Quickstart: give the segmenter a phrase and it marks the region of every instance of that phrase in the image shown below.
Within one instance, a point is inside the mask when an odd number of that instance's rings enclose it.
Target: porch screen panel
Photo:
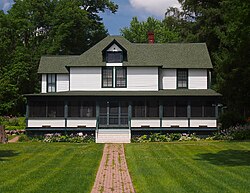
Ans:
[[[180,101],[176,102],[176,117],[187,117],[187,103],[185,102],[178,102]]]
[[[123,125],[127,125],[128,123],[128,103],[126,102],[121,102],[120,105],[120,112],[121,110],[120,114],[121,118],[120,119],[120,124]]]
[[[33,101],[35,102],[31,102],[29,105],[29,117],[46,117],[46,102],[44,101]]]
[[[196,102],[192,102],[191,107],[191,117],[202,117],[202,103],[198,101]]]
[[[62,101],[49,101],[48,104],[48,112],[47,117],[64,117],[64,102]]]
[[[159,117],[159,106],[158,101],[154,100],[155,101],[147,101],[147,117]]]
[[[132,116],[135,117],[145,117],[146,115],[146,111],[145,102],[143,101],[138,101],[133,103],[133,107]]]
[[[70,101],[68,105],[68,116],[71,117],[80,117],[80,109],[81,105],[80,101]]]
[[[107,108],[107,104],[108,103],[104,102],[100,104],[100,124],[103,125],[107,125],[107,111],[108,113]]]
[[[215,104],[214,106],[213,102],[206,102],[204,105],[204,117],[215,117]]]
[[[116,102],[109,102],[109,124],[112,125],[118,125],[119,123],[119,118],[118,120],[119,116],[119,104]]]
[[[124,67],[116,67],[115,70],[116,71],[115,75],[116,85],[114,85],[118,88],[123,88],[127,87],[127,82],[126,78],[127,74],[127,69]]]
[[[170,103],[165,103],[163,107],[163,116],[166,117],[174,117],[175,115],[175,106],[174,102],[168,102]]]
[[[102,70],[102,87],[107,88],[113,87],[113,68],[111,67],[103,67]]]
[[[83,101],[83,103],[81,111],[82,117],[95,117],[96,115],[95,106],[95,102],[91,101]]]

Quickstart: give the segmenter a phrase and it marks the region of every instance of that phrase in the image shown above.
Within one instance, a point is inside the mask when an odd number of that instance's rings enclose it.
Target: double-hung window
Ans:
[[[122,67],[115,67],[115,87],[118,88],[126,88],[127,86],[127,79],[126,81],[127,77],[126,79],[127,73],[126,68]]]
[[[56,92],[56,74],[47,74],[47,92]]]
[[[102,87],[105,88],[112,88],[113,86],[113,67],[104,67],[102,70]]]
[[[177,88],[188,88],[188,70],[186,69],[177,69]]]
[[[127,86],[127,72],[126,67],[103,67],[102,72],[102,87],[105,88],[114,88],[112,87],[119,88],[126,88]]]

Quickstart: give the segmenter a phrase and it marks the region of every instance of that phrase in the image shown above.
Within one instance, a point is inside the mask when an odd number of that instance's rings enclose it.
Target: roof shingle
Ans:
[[[98,66],[105,66],[106,64],[103,60],[102,51],[114,40],[124,47],[127,51],[127,61],[122,62],[124,66],[160,66],[164,68],[194,68],[207,69],[212,68],[212,65],[207,48],[205,43],[177,43],[155,44],[146,44],[132,43],[127,40],[122,36],[108,36],[85,52],[79,56],[49,57],[42,57],[40,63],[38,73],[68,73],[65,66],[70,67],[83,66],[81,67]]]

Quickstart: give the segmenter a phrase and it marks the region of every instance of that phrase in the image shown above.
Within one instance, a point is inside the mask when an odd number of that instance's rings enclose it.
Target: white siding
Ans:
[[[100,90],[101,88],[101,68],[99,67],[74,67],[70,68],[70,90],[73,91],[79,91],[96,90]]]
[[[131,127],[139,127],[143,126],[156,127],[160,127],[160,120],[158,119],[139,119],[133,118],[131,121]]]
[[[40,127],[44,126],[57,127],[65,127],[65,120],[63,119],[57,119],[41,120],[43,119],[35,120],[29,119],[28,122],[28,127]]]
[[[127,89],[125,90],[158,90],[158,67],[128,67],[127,70]]]
[[[127,70],[127,88],[102,88],[101,81],[101,67],[74,67],[70,69],[70,91],[85,91],[90,90],[101,91],[99,90],[108,91],[139,91],[137,90],[146,91],[157,91],[158,89],[158,67],[128,67]]]
[[[41,87],[41,93],[46,93],[47,91],[47,75],[46,74],[42,74],[42,78]]]
[[[176,84],[177,80],[176,75],[176,69],[162,69],[161,74],[162,89],[176,89]]]
[[[188,122],[187,118],[186,120],[181,119],[183,120],[178,120],[176,119],[172,120],[166,119],[168,120],[164,119],[162,121],[162,126],[165,127],[177,126],[182,127],[188,127]]]
[[[213,127],[217,127],[217,121],[216,119],[212,120],[203,120],[199,119],[195,120],[196,119],[191,119],[190,122],[190,127],[197,127],[202,126]]]
[[[119,46],[118,46],[115,44],[114,44],[106,51],[122,51]]]
[[[57,80],[56,84],[57,84],[56,86],[57,92],[68,91],[69,89],[69,74],[57,74]]]
[[[85,119],[77,119],[69,118],[67,121],[67,127],[76,127],[81,126],[92,127],[96,127],[96,118],[87,119],[83,120]]]
[[[207,69],[189,69],[188,74],[189,78],[188,79],[188,85],[189,89],[207,89]]]

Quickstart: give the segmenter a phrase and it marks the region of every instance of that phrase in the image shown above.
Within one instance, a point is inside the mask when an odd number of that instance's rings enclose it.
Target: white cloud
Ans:
[[[170,7],[180,7],[180,5],[178,2],[178,0],[129,0],[130,3],[132,7],[140,11],[148,12],[149,13],[155,16],[159,17],[163,17],[165,14],[166,10]]]

